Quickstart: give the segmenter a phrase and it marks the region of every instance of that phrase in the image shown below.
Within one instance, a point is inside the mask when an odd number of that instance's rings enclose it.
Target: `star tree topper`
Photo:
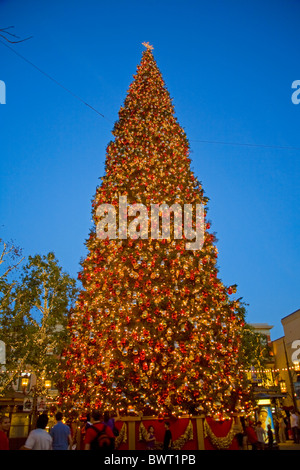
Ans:
[[[155,48],[153,46],[148,43],[150,42],[143,42],[142,45],[144,45],[147,49],[152,50]]]

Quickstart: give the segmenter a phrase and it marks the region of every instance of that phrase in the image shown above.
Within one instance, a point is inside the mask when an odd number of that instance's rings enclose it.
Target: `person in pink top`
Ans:
[[[0,450],[9,450],[9,438],[8,440],[7,434],[10,428],[10,418],[4,415],[0,419]]]

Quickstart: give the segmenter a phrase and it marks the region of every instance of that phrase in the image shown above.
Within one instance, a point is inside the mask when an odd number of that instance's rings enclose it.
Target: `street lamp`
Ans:
[[[293,362],[295,371],[298,372],[300,371],[300,363],[299,361],[295,361]]]
[[[27,388],[28,388],[30,376],[26,374],[21,377],[21,385],[24,395],[25,393]]]
[[[279,381],[279,382],[281,393],[286,393],[287,391],[286,381],[282,379],[280,380]]]
[[[51,380],[47,379],[44,381],[45,388],[48,390],[51,388]]]

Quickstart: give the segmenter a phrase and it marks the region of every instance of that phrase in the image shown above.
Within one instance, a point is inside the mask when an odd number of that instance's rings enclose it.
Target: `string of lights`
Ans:
[[[269,368],[263,369],[241,369],[241,372],[248,373],[258,373],[262,374],[267,372],[265,371],[278,372],[291,370],[300,371],[300,369],[299,365],[290,366],[289,367],[273,368],[267,369]],[[32,374],[40,371],[37,369],[25,368],[27,369],[22,369],[22,374]],[[20,372],[20,369],[10,369],[10,372],[16,374]],[[3,374],[7,372],[3,370],[0,370],[0,374]]]

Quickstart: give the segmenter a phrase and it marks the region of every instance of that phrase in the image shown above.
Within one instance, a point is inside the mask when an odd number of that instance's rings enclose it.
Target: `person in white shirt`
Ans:
[[[48,423],[48,416],[45,414],[41,414],[38,418],[36,428],[30,432],[25,443],[21,448],[21,450],[52,450],[52,437],[45,429]]]
[[[294,443],[299,443],[299,417],[296,413],[295,410],[292,410],[290,416],[290,422],[291,428],[293,435]]]
[[[266,433],[262,426],[262,425],[261,421],[258,421],[255,430],[257,437],[257,438],[259,445],[259,449],[264,450],[265,446],[265,439]]]

